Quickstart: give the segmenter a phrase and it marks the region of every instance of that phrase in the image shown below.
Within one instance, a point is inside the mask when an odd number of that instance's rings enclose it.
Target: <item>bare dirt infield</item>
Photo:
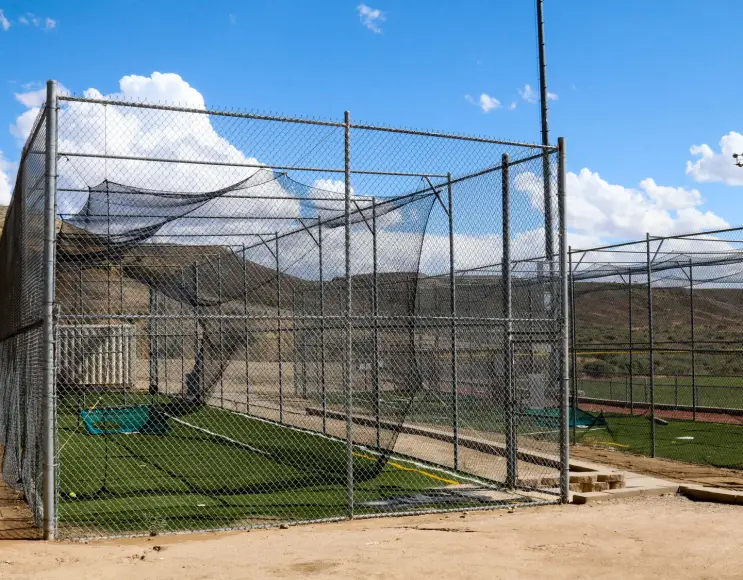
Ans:
[[[87,579],[186,580],[292,579],[306,578],[331,579],[516,578],[520,579],[553,578],[654,578],[658,580],[682,578],[738,579],[743,568],[743,507],[692,502],[675,495],[577,506],[572,505],[487,512],[370,520],[233,533],[172,536],[81,544],[8,541],[0,543],[0,577],[4,579],[75,580]]]

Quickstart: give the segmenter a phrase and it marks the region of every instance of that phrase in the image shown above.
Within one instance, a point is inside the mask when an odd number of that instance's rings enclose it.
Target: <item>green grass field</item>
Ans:
[[[743,425],[673,420],[666,425],[656,424],[656,456],[686,462],[738,469],[743,468]],[[651,425],[647,416],[610,414],[604,414],[614,436],[605,429],[595,429],[577,433],[578,443],[606,445],[616,449],[646,455],[651,455]]]
[[[697,376],[696,381],[698,406],[737,409],[743,409],[743,378],[730,377]],[[677,378],[671,377],[655,377],[655,402],[659,404],[691,406],[693,402],[692,378],[686,376]],[[611,379],[578,379],[578,388],[583,391],[585,397],[622,401],[629,401],[629,380],[625,377]],[[643,375],[633,378],[632,399],[636,402],[649,402],[649,379]]]
[[[89,435],[79,418],[77,397],[63,397],[59,415],[60,494],[59,519],[62,536],[84,536],[208,529],[341,517],[347,515],[346,443],[206,406],[178,418],[191,426],[170,419],[170,432],[158,435],[143,434]],[[385,511],[405,511],[435,507],[470,507],[481,504],[481,500],[445,493],[441,488],[465,481],[462,477],[400,460],[390,460],[379,474],[373,472],[377,460],[368,450],[354,448],[355,496],[357,514]],[[89,398],[89,407],[121,404],[120,395]],[[411,503],[399,500],[423,493],[432,497]],[[141,396],[139,401],[128,398],[128,404],[155,402],[149,396]],[[193,427],[230,437],[233,441],[208,434]]]

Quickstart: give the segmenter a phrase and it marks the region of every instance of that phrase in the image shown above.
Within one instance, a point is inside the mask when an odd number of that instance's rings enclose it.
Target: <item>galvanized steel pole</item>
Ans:
[[[353,403],[352,380],[352,329],[351,325],[352,293],[351,252],[351,225],[350,221],[351,207],[351,172],[350,141],[351,135],[350,112],[346,111],[344,115],[345,133],[345,145],[344,149],[345,165],[345,194],[344,215],[345,237],[344,243],[345,279],[345,296],[343,312],[344,316],[344,338],[345,346],[343,370],[344,377],[344,387],[346,391],[346,436],[347,458],[347,500],[348,518],[354,518],[354,481],[353,458],[353,428],[352,407]]]
[[[648,326],[649,366],[650,394],[650,421],[651,427],[650,431],[651,441],[651,457],[656,457],[656,434],[655,411],[654,349],[653,309],[652,292],[652,272],[650,250],[650,236],[648,232],[646,235],[646,258],[647,262],[646,266],[648,287],[647,292]]]
[[[510,250],[511,235],[510,230],[510,194],[509,155],[504,153],[502,157],[502,168],[501,172],[502,180],[502,248],[501,271],[503,332],[503,381],[506,400],[505,418],[506,452],[507,469],[506,478],[506,487],[515,488],[517,484],[517,439],[515,413],[515,396],[513,387],[512,329],[511,265]]]
[[[452,417],[454,465],[455,470],[459,470],[459,437],[458,380],[457,326],[456,324],[457,306],[455,259],[454,240],[454,221],[453,192],[450,172],[447,177],[448,213],[449,239],[449,266],[450,300],[450,313],[451,317],[450,328],[450,356],[452,384]]]
[[[560,411],[560,493],[562,502],[566,504],[569,500],[569,414],[568,410],[569,400],[569,371],[568,358],[569,354],[568,321],[569,310],[568,295],[567,256],[566,191],[566,154],[565,139],[561,137],[558,141],[558,199],[559,240],[561,297],[560,320],[561,356]]]
[[[691,360],[692,382],[692,410],[693,420],[696,421],[698,402],[698,395],[696,381],[696,363],[695,322],[694,299],[694,289],[693,266],[692,259],[689,257],[689,279],[690,301],[690,319],[691,341]]]
[[[56,295],[55,284],[56,229],[55,225],[56,209],[57,148],[58,141],[57,84],[51,79],[47,84],[46,109],[46,135],[44,217],[43,276],[44,284],[43,307],[43,334],[44,356],[43,365],[44,373],[42,407],[43,451],[44,455],[43,468],[43,533],[45,539],[55,539],[57,517],[56,510],[56,435],[55,431],[56,409],[55,332],[54,312]]]

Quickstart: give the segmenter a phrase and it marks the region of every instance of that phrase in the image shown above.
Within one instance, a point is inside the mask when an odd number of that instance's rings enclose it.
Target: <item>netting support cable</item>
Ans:
[[[510,183],[509,156],[505,152],[502,156],[502,189],[501,193],[502,205],[502,257],[501,261],[502,271],[502,313],[504,321],[503,344],[503,393],[506,403],[505,413],[506,457],[506,487],[512,489],[517,486],[517,443],[515,410],[515,397],[513,381],[512,325],[511,262]]]
[[[43,418],[42,422],[44,462],[43,477],[43,534],[45,539],[54,539],[56,535],[56,474],[55,424],[56,412],[55,373],[55,323],[54,319],[55,299],[55,273],[56,231],[55,224],[56,202],[57,154],[58,118],[57,83],[51,79],[47,84],[46,107],[46,136],[45,170],[46,174],[44,216],[44,252],[43,341],[44,347]]]
[[[558,140],[558,167],[557,200],[559,235],[560,313],[560,371],[560,396],[559,400],[560,412],[560,495],[562,503],[569,503],[569,462],[570,458],[569,435],[569,349],[568,326],[569,314],[567,265],[567,232],[566,199],[566,154],[565,139],[561,137]]]
[[[451,318],[450,327],[450,357],[452,384],[452,425],[453,447],[453,460],[455,472],[459,470],[459,435],[458,386],[457,377],[458,373],[457,346],[457,334],[456,317],[457,307],[455,258],[454,245],[454,219],[453,192],[451,174],[449,172],[447,179],[449,246],[449,306]]]
[[[348,516],[351,520],[354,516],[354,481],[353,458],[353,423],[352,412],[353,408],[352,375],[352,321],[351,317],[352,301],[351,256],[351,158],[350,143],[351,133],[350,112],[346,110],[344,114],[345,130],[344,148],[345,168],[344,180],[345,184],[344,225],[345,232],[344,249],[345,271],[344,330],[344,351],[343,356],[344,386],[346,397],[346,439],[347,461],[347,504]]]
[[[647,300],[648,322],[649,373],[650,421],[651,457],[656,457],[656,435],[655,412],[655,390],[654,339],[653,316],[652,277],[652,259],[650,253],[650,236],[648,232],[646,235],[646,259],[647,281]]]

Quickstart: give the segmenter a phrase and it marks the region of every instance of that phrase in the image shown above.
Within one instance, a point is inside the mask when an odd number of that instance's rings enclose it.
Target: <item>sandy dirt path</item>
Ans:
[[[598,578],[652,578],[656,580],[686,578],[740,578],[743,568],[743,507],[698,503],[674,496],[637,500],[611,501],[590,506],[556,506],[476,513],[370,520],[257,531],[157,537],[81,544],[8,541],[0,543],[0,579],[74,580],[93,579],[179,580],[300,579],[414,579],[449,578],[467,579]]]

